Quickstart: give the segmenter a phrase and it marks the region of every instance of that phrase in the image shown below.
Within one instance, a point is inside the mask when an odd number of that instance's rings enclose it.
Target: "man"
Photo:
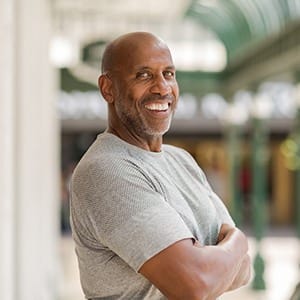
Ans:
[[[235,289],[247,283],[249,276],[250,263],[247,251],[247,240],[243,233],[235,227],[225,207],[209,186],[203,173],[189,154],[181,149],[162,143],[164,133],[168,131],[178,100],[178,87],[175,77],[175,70],[169,49],[164,42],[150,33],[136,32],[121,36],[108,45],[102,58],[102,73],[98,81],[100,91],[108,105],[108,126],[106,131],[99,136],[78,164],[73,175],[71,202],[71,216],[73,235],[76,245],[82,287],[87,299],[215,299],[227,291]]]

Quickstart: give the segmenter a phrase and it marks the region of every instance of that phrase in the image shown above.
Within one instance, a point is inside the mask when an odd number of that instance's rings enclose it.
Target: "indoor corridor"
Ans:
[[[260,245],[260,252],[264,260],[266,289],[258,292],[247,286],[222,296],[219,300],[290,300],[296,284],[300,282],[300,15],[300,0],[156,0],[152,1],[144,0],[0,0],[0,39],[1,43],[0,70],[0,300],[85,300],[80,286],[78,268],[71,234],[61,234],[60,229],[69,230],[67,223],[61,224],[60,218],[68,216],[68,195],[66,190],[72,170],[97,135],[107,128],[107,106],[97,86],[105,46],[118,36],[129,32],[146,31],[160,37],[169,45],[176,68],[176,79],[180,87],[180,100],[169,131],[165,137],[165,142],[187,150],[199,164],[216,192],[228,207],[233,207],[232,214],[235,220],[247,217],[247,222],[235,223],[244,224],[249,237],[251,257],[253,261],[257,250],[255,237],[264,232],[264,237]],[[248,214],[250,208],[255,208],[250,218]]]

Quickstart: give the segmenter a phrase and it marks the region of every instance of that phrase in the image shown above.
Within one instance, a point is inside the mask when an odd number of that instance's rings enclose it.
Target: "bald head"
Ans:
[[[169,50],[165,42],[159,38],[152,34],[147,32],[133,32],[121,36],[109,43],[106,48],[103,55],[101,69],[102,73],[112,72],[119,69],[127,60],[131,56],[133,55],[142,48],[151,45],[151,47],[156,47],[165,48]]]

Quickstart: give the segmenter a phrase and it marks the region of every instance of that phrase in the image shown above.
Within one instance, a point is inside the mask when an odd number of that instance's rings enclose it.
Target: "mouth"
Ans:
[[[145,106],[145,108],[151,111],[155,111],[162,112],[167,111],[169,108],[171,103],[169,102],[165,102],[161,103],[157,102],[153,102],[151,103],[147,103]]]

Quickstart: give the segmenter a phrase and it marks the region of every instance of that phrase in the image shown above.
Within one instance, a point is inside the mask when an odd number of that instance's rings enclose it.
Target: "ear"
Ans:
[[[112,81],[105,75],[103,74],[99,76],[98,81],[98,86],[101,93],[103,97],[108,103],[112,103],[113,102],[113,98]]]

